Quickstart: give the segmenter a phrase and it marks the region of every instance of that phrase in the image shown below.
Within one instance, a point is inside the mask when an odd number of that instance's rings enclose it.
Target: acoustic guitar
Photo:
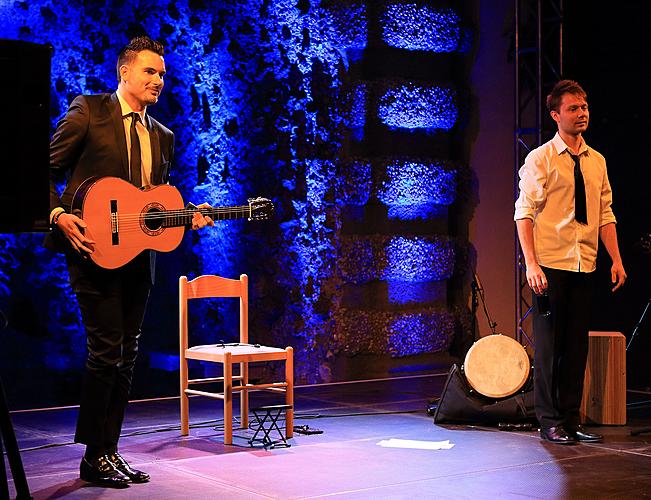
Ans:
[[[275,208],[270,200],[261,197],[248,199],[248,205],[204,208],[200,208],[192,205],[184,206],[181,194],[175,187],[166,184],[140,189],[122,179],[114,177],[94,177],[83,182],[77,190],[73,199],[72,212],[87,223],[85,235],[95,241],[94,252],[88,256],[99,266],[108,269],[115,269],[128,263],[144,250],[149,249],[164,252],[172,251],[179,246],[186,228],[191,224],[194,212],[198,212],[215,220],[236,219],[245,218],[251,221],[268,219]]]

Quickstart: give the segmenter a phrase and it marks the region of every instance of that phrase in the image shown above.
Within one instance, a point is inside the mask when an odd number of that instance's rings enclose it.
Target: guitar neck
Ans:
[[[248,204],[243,206],[200,208],[173,210],[158,212],[154,212],[146,215],[145,217],[153,217],[158,219],[163,218],[163,227],[175,227],[191,225],[194,213],[198,212],[205,216],[207,216],[216,221],[221,220],[227,220],[245,218],[250,218],[252,213],[251,207]]]

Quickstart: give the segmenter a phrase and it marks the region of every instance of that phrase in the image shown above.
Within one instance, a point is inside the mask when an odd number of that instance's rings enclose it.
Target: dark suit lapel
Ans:
[[[112,120],[116,137],[116,143],[118,144],[120,151],[120,155],[122,163],[123,177],[125,179],[129,179],[130,175],[127,145],[121,107],[118,99],[116,93],[111,94],[111,102],[112,106],[111,113]]]
[[[147,123],[150,137],[152,165],[151,178],[151,184],[156,185],[161,183],[161,174],[160,170],[161,162],[161,158],[160,139],[158,129],[154,125],[148,114],[146,114]]]

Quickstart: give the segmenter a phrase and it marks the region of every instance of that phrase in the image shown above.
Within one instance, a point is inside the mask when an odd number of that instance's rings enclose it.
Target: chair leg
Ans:
[[[185,392],[188,386],[188,373],[187,360],[182,357],[180,364],[180,405],[181,427],[181,435],[186,436],[189,434],[189,402],[187,394]]]
[[[232,395],[233,391],[232,382],[232,369],[231,352],[226,352],[224,360],[224,436],[224,445],[232,445]]]
[[[249,410],[249,398],[248,391],[245,387],[240,392],[240,419],[241,423],[240,427],[244,429],[248,428],[249,422],[248,416]],[[242,381],[241,382],[244,387],[248,386],[249,381],[248,376],[248,363],[240,363],[240,373],[242,377]]]
[[[285,363],[285,380],[287,384],[286,389],[286,404],[291,406],[286,412],[286,438],[293,438],[294,404],[294,378],[293,355],[293,347],[286,347],[287,357]]]

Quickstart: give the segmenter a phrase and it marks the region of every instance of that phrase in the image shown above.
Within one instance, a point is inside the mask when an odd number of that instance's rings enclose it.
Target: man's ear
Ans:
[[[560,121],[560,117],[556,110],[551,110],[550,113],[551,118],[556,122],[558,123]]]
[[[119,69],[120,73],[121,81],[127,81],[129,72],[130,71],[129,67],[125,64],[119,67],[121,68]]]

